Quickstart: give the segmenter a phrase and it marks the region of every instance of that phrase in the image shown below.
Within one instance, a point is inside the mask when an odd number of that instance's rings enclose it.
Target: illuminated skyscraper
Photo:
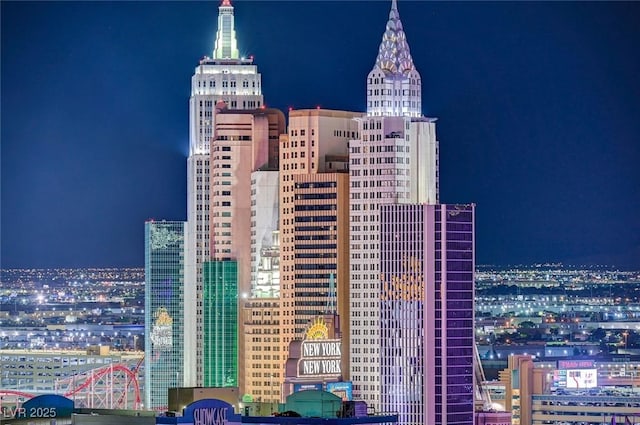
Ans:
[[[145,225],[145,363],[144,407],[148,409],[166,410],[168,405],[167,395],[169,388],[181,385],[184,373],[183,357],[185,333],[184,328],[184,278],[183,274],[184,258],[184,222],[164,221],[147,221]]]
[[[380,380],[381,345],[380,326],[380,206],[388,204],[438,204],[438,145],[435,132],[435,119],[421,116],[421,78],[414,65],[399,16],[396,1],[393,0],[389,17],[374,67],[367,77],[367,115],[359,120],[358,137],[350,142],[350,279],[351,283],[350,304],[351,379],[354,385],[354,393],[376,409],[380,409],[380,395],[383,390]]]
[[[245,384],[245,357],[237,352],[244,353],[244,338],[238,338],[237,334],[244,336],[243,322],[237,308],[230,311],[229,303],[232,298],[237,303],[243,303],[251,291],[251,267],[257,244],[253,236],[260,229],[271,227],[260,243],[270,244],[273,231],[277,228],[277,158],[279,136],[284,130],[284,115],[280,111],[272,109],[232,110],[222,108],[216,112],[215,137],[211,140],[210,169],[210,249],[211,263],[205,262],[206,267],[213,267],[214,272],[204,274],[204,298],[203,349],[205,353],[203,365],[204,384],[219,386],[239,386],[244,392]],[[266,213],[258,219],[252,214],[256,212],[252,201],[261,200],[260,205],[264,204],[263,196],[258,196],[257,190],[268,192],[272,205],[270,218]],[[225,379],[221,380],[220,364],[236,363],[233,374],[225,365]],[[224,300],[213,299],[213,295],[224,297]],[[233,319],[234,332],[230,328]],[[256,197],[251,195],[255,189]]]
[[[392,5],[389,17],[376,60],[374,67],[367,77],[367,114],[371,116],[398,116],[421,117],[421,84],[420,75],[414,66],[409,47],[398,12],[396,0],[392,0]]]
[[[182,384],[186,386],[203,385],[204,368],[203,355],[203,283],[202,264],[211,259],[210,232],[210,205],[212,201],[210,193],[210,151],[210,143],[215,134],[216,110],[225,106],[234,109],[254,109],[263,107],[263,99],[261,89],[261,76],[258,72],[252,58],[244,58],[239,54],[234,27],[234,9],[229,0],[223,0],[219,7],[218,28],[212,57],[203,57],[195,69],[191,84],[189,138],[189,155],[187,165],[187,221],[185,229],[185,314],[185,333],[184,368],[186,372]]]
[[[380,276],[382,283],[380,298],[381,384],[384,389],[381,393],[381,410],[399,412],[399,424],[410,425],[431,424],[472,425],[474,412],[474,271],[475,267],[474,246],[474,205],[439,205],[398,204],[380,206]]]
[[[358,119],[363,113],[321,109],[290,110],[288,134],[280,138],[280,241],[281,311],[280,316],[282,352],[287,355],[290,341],[303,338],[305,332],[313,320],[331,310],[341,315],[341,326],[344,338],[348,339],[349,279],[349,202],[348,146],[349,140],[357,137]],[[349,376],[345,358],[344,377]],[[342,345],[347,349],[349,340],[345,340]]]
[[[218,26],[218,30],[214,50],[213,59],[222,60],[233,58],[237,59],[239,56],[235,31],[235,25],[234,21],[233,8],[230,0],[223,0],[219,7]]]
[[[244,393],[252,396],[254,400],[275,403],[280,402],[280,379],[283,360],[281,353],[279,318],[280,294],[280,249],[278,225],[279,205],[278,171],[266,169],[252,172],[251,180],[251,292],[241,294],[242,318],[241,324],[243,331],[244,344],[240,353],[242,389]]]

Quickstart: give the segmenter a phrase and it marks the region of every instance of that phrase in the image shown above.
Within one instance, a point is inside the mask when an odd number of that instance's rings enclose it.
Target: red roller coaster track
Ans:
[[[13,396],[21,397],[29,399],[34,397],[35,395],[30,393],[13,390],[7,389],[0,389],[0,396],[10,395]]]
[[[128,367],[118,364],[114,365],[106,366],[96,370],[91,374],[88,377],[81,385],[77,386],[70,391],[64,394],[65,397],[71,397],[81,391],[90,387],[92,383],[98,382],[101,378],[110,373],[117,372],[123,372],[129,378],[129,382],[133,383],[135,394],[135,405],[134,409],[138,409],[141,403],[141,398],[138,380],[136,374],[131,371]]]
[[[120,364],[111,365],[88,371],[83,374],[76,377],[68,377],[65,379],[73,379],[74,383],[69,390],[62,394],[66,397],[71,398],[85,390],[92,388],[94,384],[98,383],[104,378],[110,376],[112,380],[114,373],[121,373],[125,375],[126,379],[125,386],[115,408],[123,408],[126,400],[126,395],[130,385],[132,385],[134,392],[134,409],[141,409],[141,397],[137,374],[127,367]],[[20,397],[27,399],[35,398],[35,394],[26,392],[8,389],[0,389],[0,396],[6,395]],[[85,375],[85,380],[79,385],[75,385],[75,378]]]

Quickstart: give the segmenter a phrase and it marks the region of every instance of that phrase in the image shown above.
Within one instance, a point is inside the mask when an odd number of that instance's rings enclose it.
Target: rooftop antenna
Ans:
[[[329,314],[336,314],[336,301],[335,280],[334,275],[332,272],[329,276],[329,294],[328,292],[326,311]]]

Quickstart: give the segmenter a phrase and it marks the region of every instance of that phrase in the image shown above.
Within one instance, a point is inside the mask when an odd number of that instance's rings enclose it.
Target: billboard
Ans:
[[[559,360],[557,363],[557,368],[554,372],[554,386],[559,388],[578,389],[585,389],[597,387],[597,371],[593,360]]]
[[[173,346],[173,320],[168,311],[164,306],[158,308],[154,314],[155,320],[150,334],[150,338],[153,349],[161,351],[170,351]]]
[[[322,383],[296,383],[298,384],[294,384],[294,392],[304,391],[309,390],[315,390],[322,391],[323,388]]]
[[[326,391],[331,393],[339,397],[344,401],[352,401],[352,382],[346,381],[347,382],[342,382],[326,383]]]
[[[595,367],[593,360],[559,360],[557,363],[557,369],[591,369]]]
[[[592,388],[597,387],[597,369],[568,369],[566,372],[566,388],[573,389],[577,389]]]

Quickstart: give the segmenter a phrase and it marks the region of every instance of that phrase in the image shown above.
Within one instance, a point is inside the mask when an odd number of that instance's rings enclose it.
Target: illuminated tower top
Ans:
[[[240,59],[237,42],[234,24],[234,17],[233,13],[234,9],[231,3],[231,0],[223,0],[219,6],[218,27],[213,55],[213,59],[217,60],[232,59]]]
[[[386,75],[400,74],[405,77],[410,71],[415,69],[413,63],[410,51],[399,15],[396,0],[392,0],[392,6],[389,15],[389,19],[386,25],[386,30],[379,48],[379,52],[376,61],[376,66],[385,72]]]
[[[414,66],[409,47],[399,14],[396,0],[392,0],[391,8],[385,30],[373,70],[369,73],[367,83],[367,114],[371,116],[401,116],[418,117],[422,116],[421,109],[421,83],[420,76]]]

